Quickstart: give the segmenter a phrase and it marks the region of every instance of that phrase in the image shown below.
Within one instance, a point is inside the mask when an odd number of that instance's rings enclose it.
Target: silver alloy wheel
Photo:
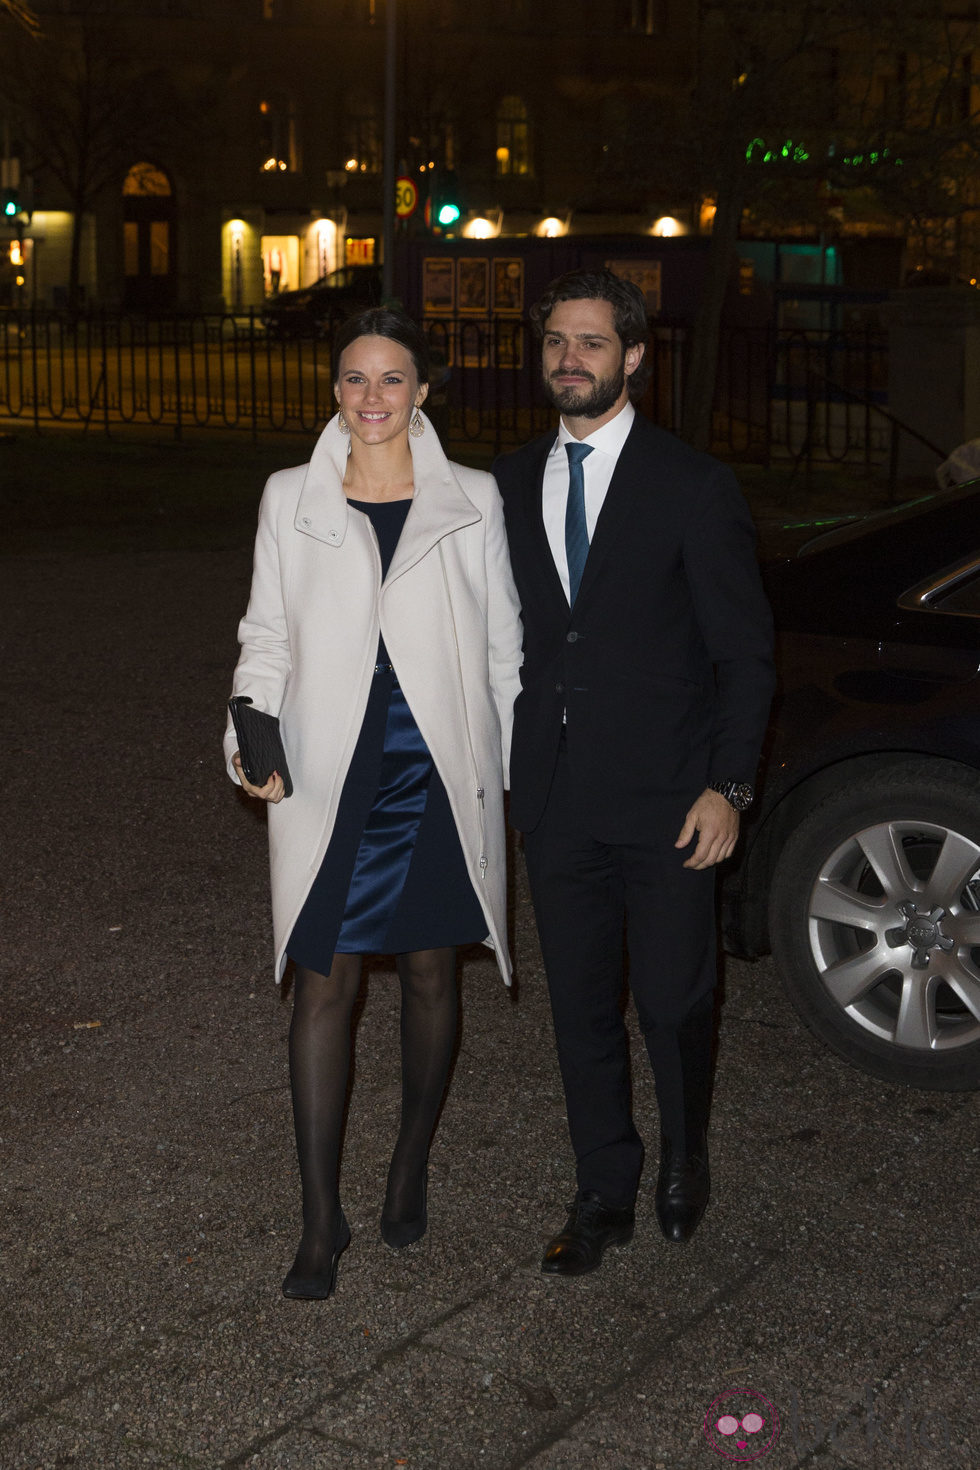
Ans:
[[[825,992],[850,1020],[881,1041],[923,1052],[949,1051],[980,1042],[980,845],[945,825],[896,820],[872,825],[848,837],[825,860],[812,887],[808,904],[808,933],[812,959]]]

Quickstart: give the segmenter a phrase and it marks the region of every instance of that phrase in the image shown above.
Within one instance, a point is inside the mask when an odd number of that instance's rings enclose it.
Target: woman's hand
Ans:
[[[240,753],[236,750],[232,758],[232,762],[235,768],[244,791],[250,796],[277,804],[282,800],[285,794],[284,782],[278,772],[273,772],[266,784],[261,787],[256,787],[249,782],[243,772]]]

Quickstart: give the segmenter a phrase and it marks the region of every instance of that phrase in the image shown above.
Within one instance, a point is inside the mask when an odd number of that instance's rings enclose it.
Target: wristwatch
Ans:
[[[750,784],[733,781],[719,781],[708,782],[709,789],[717,792],[725,798],[737,813],[744,812],[751,804],[754,798],[754,789]]]

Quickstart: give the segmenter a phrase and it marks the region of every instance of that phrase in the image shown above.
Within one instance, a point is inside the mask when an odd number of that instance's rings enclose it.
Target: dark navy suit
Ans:
[[[771,619],[758,574],[753,523],[730,469],[635,415],[595,527],[578,596],[571,610],[550,550],[542,516],[542,479],[554,433],[500,458],[493,468],[502,492],[511,559],[526,629],[521,692],[516,702],[510,777],[512,823],[522,833],[547,972],[580,1190],[596,1190],[610,1206],[633,1203],[642,1163],[642,1145],[631,1118],[626,1038],[619,1010],[625,917],[631,988],[654,1071],[663,1130],[679,1152],[706,1121],[712,996],[718,970],[713,871],[682,868],[687,852],[673,848],[687,812],[711,780],[753,781],[773,688]]]

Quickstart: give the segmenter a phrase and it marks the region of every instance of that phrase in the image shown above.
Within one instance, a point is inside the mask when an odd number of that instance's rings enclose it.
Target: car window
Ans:
[[[821,532],[800,545],[795,554],[801,559],[815,552],[856,540],[883,526],[913,519],[924,511],[943,505],[951,505],[976,496],[979,482],[975,480],[956,486],[937,490],[896,505],[850,519],[844,524]]]

